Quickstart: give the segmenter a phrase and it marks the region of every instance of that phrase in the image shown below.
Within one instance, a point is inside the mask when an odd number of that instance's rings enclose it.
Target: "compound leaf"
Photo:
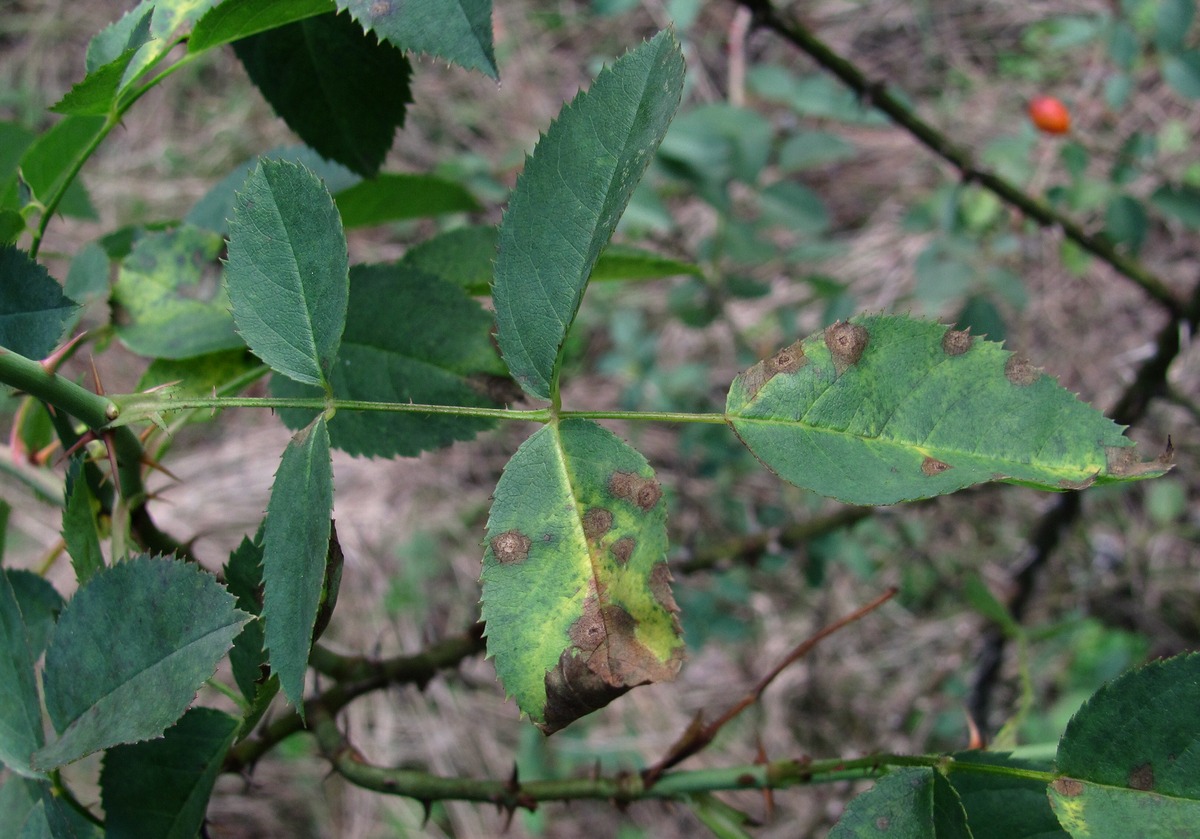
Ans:
[[[77,307],[76,303],[64,295],[61,286],[48,275],[46,269],[22,251],[12,246],[1,246],[0,251],[0,346],[29,358],[41,359],[52,351],[61,338],[66,324]]]
[[[1126,673],[1098,690],[1072,718],[1059,745],[1055,767],[1063,776],[1050,785],[1050,799],[1062,826],[1074,836],[1109,837],[1140,835],[1188,835],[1200,821],[1200,655],[1192,654],[1153,663]]]
[[[50,769],[112,746],[157,737],[182,715],[250,616],[234,608],[234,598],[212,577],[195,564],[169,559],[138,557],[97,572],[63,609],[47,652],[43,678],[46,708],[59,738],[33,755],[36,768]]]
[[[400,264],[396,265],[353,266],[346,332],[331,378],[332,393],[339,399],[490,407],[496,403],[486,395],[490,384],[500,383],[503,367],[490,341],[491,317],[460,288]],[[495,424],[493,420],[467,417],[367,411],[342,411],[330,424],[331,442],[336,448],[357,455],[388,457],[409,456],[471,438]],[[272,392],[279,397],[311,397],[317,394],[304,386],[276,376],[272,381]],[[290,427],[299,428],[311,420],[312,411],[284,409],[279,414]]]
[[[219,256],[224,246],[222,235],[186,224],[172,230],[147,232],[121,262],[112,295],[117,336],[133,353],[154,358],[182,359],[245,346],[234,327],[227,296],[219,281]]]
[[[557,379],[560,351],[580,304],[591,273],[679,104],[685,69],[680,49],[671,32],[663,32],[600,72],[590,90],[579,94],[563,111],[540,140],[517,183],[501,225],[493,291],[501,352],[518,382],[532,396],[549,399]]]
[[[239,728],[238,720],[215,709],[197,707],[189,710],[161,739],[113,748],[105,754],[100,783],[106,819],[106,835],[110,837],[162,837],[166,839],[193,839],[200,831],[214,783],[225,755]]]
[[[928,768],[908,768],[889,772],[869,790],[853,799],[829,835],[829,839],[874,839],[881,836],[890,839],[971,839],[972,834],[967,825],[965,812],[955,790],[941,773]]]
[[[327,376],[337,352],[345,322],[349,283],[347,248],[338,212],[324,184],[303,166],[285,161],[261,160],[237,196],[230,232],[225,278],[236,324],[251,350],[274,370],[302,382],[327,388]]]
[[[320,602],[330,544],[333,481],[329,434],[323,414],[296,434],[285,450],[271,492],[263,534],[263,569],[264,597],[262,615],[265,625],[265,641],[271,664],[288,699],[303,713],[304,679]]]
[[[1089,485],[1158,476],[1170,467],[1165,461],[1139,462],[1121,428],[1064,389],[1025,358],[962,331],[905,316],[860,316],[797,342],[736,377],[728,394],[726,417],[738,436],[766,466],[791,483],[853,504],[880,505],[944,494],[987,481],[1005,481],[1049,489],[1079,489]]]
[[[39,774],[30,766],[30,756],[44,743],[41,715],[34,664],[38,654],[31,645],[30,633],[8,573],[0,573],[0,764],[8,767],[18,774],[33,777]]]
[[[401,2],[379,2],[375,0],[337,0],[338,9],[347,11],[368,32],[374,31],[384,40],[403,50],[434,55],[468,69],[476,69],[495,79],[498,75],[493,46],[491,0],[405,0]]]
[[[604,706],[636,685],[674,679],[682,662],[683,648],[666,558],[666,511],[660,486],[645,458],[617,437],[589,420],[567,420],[541,428],[512,457],[499,481],[489,519],[483,567],[482,610],[489,654],[506,691],[547,735]]]
[[[314,150],[366,177],[375,175],[391,145],[396,128],[402,125],[410,98],[409,83],[411,65],[400,50],[388,43],[381,43],[346,16],[325,14],[291,23],[236,41],[233,48],[253,81],[280,117]]]

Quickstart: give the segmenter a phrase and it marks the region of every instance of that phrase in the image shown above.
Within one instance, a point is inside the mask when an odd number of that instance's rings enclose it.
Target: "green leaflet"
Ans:
[[[129,255],[122,260],[112,294],[117,337],[134,353],[154,358],[181,359],[242,347],[244,343],[235,331],[227,297],[219,282],[219,256],[225,244],[219,234],[186,224],[172,230],[148,232],[137,241]]]
[[[333,12],[336,8],[333,0],[224,0],[198,20],[188,40],[188,51],[192,53],[206,50],[290,23],[327,12]]]
[[[683,659],[683,648],[666,558],[666,511],[661,489],[646,459],[617,437],[589,420],[567,420],[541,428],[520,447],[508,464],[495,490],[483,563],[482,613],[491,657],[505,690],[547,735],[606,704],[636,685],[674,679]]]
[[[96,573],[105,567],[96,515],[99,506],[84,476],[82,457],[71,457],[67,476],[62,521],[62,533],[65,545],[80,585],[85,584]]]
[[[0,346],[31,359],[41,359],[48,355],[60,341],[66,324],[77,308],[77,304],[63,294],[61,286],[48,275],[46,269],[23,252],[12,246],[1,246],[0,251]]]
[[[33,572],[20,569],[2,569],[14,591],[24,622],[32,657],[35,661],[45,651],[64,602],[62,598],[50,583]]]
[[[62,799],[54,794],[49,784],[11,775],[0,787],[0,813],[4,818],[0,820],[0,839],[58,839],[63,836],[69,839],[101,839],[101,831]]]
[[[272,489],[263,532],[263,571],[264,593],[262,617],[265,622],[265,641],[272,669],[278,675],[285,694],[303,716],[304,679],[322,592],[331,533],[330,515],[333,503],[333,481],[329,434],[323,414],[296,434],[285,450]]]
[[[135,10],[94,38],[89,46],[87,57],[87,75],[52,107],[51,111],[67,114],[104,115],[113,110],[121,94],[127,86],[126,72],[138,52],[151,38],[150,31],[153,7],[140,6]]]
[[[491,407],[501,398],[488,398],[489,385],[501,383],[502,367],[490,340],[491,317],[459,288],[401,264],[370,266],[356,265],[351,271],[351,288],[344,341],[330,378],[333,394],[340,399]],[[494,425],[494,420],[468,417],[365,411],[340,411],[330,423],[331,445],[350,454],[382,457],[409,456],[471,438]],[[320,394],[281,377],[272,378],[272,392],[279,397],[312,397]],[[299,428],[312,419],[312,411],[282,409],[279,415],[289,427]]]
[[[335,201],[347,229],[381,224],[385,222],[427,217],[456,212],[471,212],[481,208],[470,192],[457,183],[431,175],[388,173],[361,182],[335,195]]]
[[[339,10],[346,10],[368,32],[375,32],[382,39],[403,50],[434,55],[469,69],[476,69],[495,79],[499,78],[493,47],[491,0],[410,0],[382,3],[371,0],[337,0]]]
[[[242,723],[240,735],[244,736],[255,726],[279,689],[279,679],[269,670],[262,620],[255,620],[248,623],[237,637],[230,652],[230,662],[234,678],[251,709]],[[232,554],[223,570],[229,591],[237,598],[238,608],[257,616],[262,610],[262,545],[245,538]]]
[[[1098,690],[1072,718],[1059,745],[1055,768],[1064,776],[1050,785],[1050,800],[1063,827],[1075,837],[1175,836],[1192,834],[1200,820],[1200,655],[1192,654],[1153,663],[1128,672]]]
[[[103,128],[105,121],[103,117],[86,115],[70,115],[42,134],[25,151],[20,160],[21,174],[36,200],[44,205],[67,181],[73,166]],[[80,180],[76,177],[70,183],[57,209],[62,215],[97,221],[98,217]]]
[[[29,630],[23,617],[16,592],[10,582],[8,572],[0,573],[0,766],[7,766],[18,774],[33,777],[39,775],[30,765],[30,757],[44,742],[34,663],[39,653],[31,647]]]
[[[939,324],[903,316],[859,316],[790,346],[738,376],[730,387],[725,416],[740,438],[762,462],[790,483],[854,504],[879,505],[949,493],[982,482],[998,480],[1050,489],[1078,489],[1089,485],[1157,476],[1170,468],[1165,462],[1140,463],[1120,427],[1061,387],[1023,357],[1007,352],[998,345]]]
[[[284,161],[261,160],[237,196],[231,227],[225,276],[236,325],[250,349],[274,370],[306,384],[327,387],[327,376],[337,352],[345,322],[348,293],[348,253],[337,210],[325,186],[305,167]]]
[[[1061,830],[1046,795],[1046,785],[1040,781],[1003,775],[968,771],[954,771],[948,777],[962,804],[974,839],[1067,839],[1067,835]],[[1049,766],[1015,759],[1005,752],[969,751],[953,755],[957,761],[1049,771]]]
[[[908,768],[892,771],[879,780],[873,788],[853,799],[829,835],[829,839],[874,839],[878,837],[890,839],[971,839],[972,835],[967,825],[965,812],[954,789],[942,774],[930,768]]]
[[[43,678],[46,708],[59,738],[33,755],[36,768],[50,769],[115,745],[157,737],[184,713],[201,684],[211,676],[249,616],[234,607],[234,600],[214,578],[194,564],[175,560],[138,557],[103,570],[82,586],[61,613],[47,654]]]
[[[214,783],[225,755],[239,728],[238,720],[215,709],[198,707],[191,709],[159,739],[113,748],[105,754],[100,784],[106,820],[106,836],[110,839],[157,837],[164,839],[194,839],[200,831]]]
[[[411,102],[409,87],[411,68],[402,51],[388,43],[381,43],[348,17],[331,13],[307,18],[236,41],[233,48],[253,81],[280,117],[314,150],[364,176],[376,175]]]
[[[662,32],[601,72],[587,92],[581,93],[564,109],[539,142],[516,185],[502,223],[495,272],[494,298],[500,349],[514,377],[530,395],[549,400],[556,389],[560,350],[581,303],[588,279],[667,128],[680,101],[685,68],[679,46],[670,32]]]

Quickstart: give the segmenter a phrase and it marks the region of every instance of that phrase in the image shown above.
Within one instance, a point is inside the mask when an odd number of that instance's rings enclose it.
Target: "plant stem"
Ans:
[[[953,143],[949,137],[924,120],[888,90],[884,82],[870,79],[853,63],[837,53],[791,16],[775,8],[769,0],[732,0],[753,12],[756,23],[774,32],[818,63],[933,152],[956,168],[964,182],[976,182],[1041,225],[1061,229],[1066,238],[1102,261],[1133,282],[1176,317],[1183,311],[1183,303],[1165,283],[1137,260],[1123,255],[1108,241],[1087,233],[1079,224],[995,173],[976,165],[969,151]]]

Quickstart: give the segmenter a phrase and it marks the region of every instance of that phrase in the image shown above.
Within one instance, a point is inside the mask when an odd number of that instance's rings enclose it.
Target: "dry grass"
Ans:
[[[607,770],[634,769],[659,757],[696,711],[720,711],[800,639],[892,584],[905,589],[902,599],[831,640],[781,677],[756,707],[690,768],[754,761],[758,739],[771,757],[947,749],[966,745],[962,703],[983,621],[963,599],[964,580],[976,572],[1001,595],[1032,519],[1051,501],[1024,489],[974,491],[915,507],[882,512],[837,544],[821,586],[805,580],[818,550],[799,550],[773,569],[695,574],[676,585],[714,592],[745,586],[749,594],[733,606],[744,636],[695,647],[677,683],[640,689],[545,743],[505,700],[488,663],[477,659],[426,687],[382,692],[355,703],[344,718],[350,738],[368,757],[383,764],[423,766],[439,774],[506,777],[519,755],[526,779],[535,760],[559,772],[585,771],[598,755]],[[381,462],[336,457],[336,519],[347,560],[341,603],[328,637],[338,650],[412,652],[476,619],[480,541],[490,492],[507,458],[529,429],[507,428],[479,440],[410,460]],[[389,161],[393,170],[422,171],[465,152],[481,155],[501,180],[512,183],[522,153],[593,71],[594,58],[612,56],[664,21],[663,3],[646,0],[634,15],[607,21],[590,16],[582,2],[500,4],[496,27],[504,84],[418,60],[414,103]],[[292,141],[227,54],[180,75],[142,101],[83,173],[102,220],[97,224],[57,220],[45,247],[51,273],[64,277],[67,255],[98,234],[133,220],[178,217],[232,166],[262,149]],[[1050,15],[1106,9],[1106,3],[855,3],[827,0],[802,6],[807,23],[873,73],[904,85],[926,115],[972,147],[1015,128],[1027,90],[996,80],[997,55],[1017,47],[1024,25]],[[1072,532],[1041,580],[1031,625],[1087,614],[1149,636],[1154,653],[1173,652],[1198,642],[1195,503],[1180,522],[1148,519],[1139,489],[1090,497],[1088,524]],[[1033,304],[1010,321],[1010,341],[1101,408],[1111,405],[1132,376],[1163,318],[1128,282],[1095,263],[1083,277],[1063,270],[1054,232],[1026,234],[1018,263]],[[505,815],[488,808],[449,803],[426,824],[419,804],[361,792],[325,775],[322,763],[300,746],[261,765],[249,781],[225,777],[214,802],[212,836],[487,837],[501,834]],[[896,129],[854,129],[861,155],[811,179],[833,208],[844,256],[818,268],[848,282],[863,309],[909,308],[915,260],[926,242],[902,228],[906,211],[949,173]],[[242,413],[181,433],[166,463],[180,482],[156,478],[155,518],[215,568],[261,516],[287,432],[269,416]],[[26,0],[6,5],[0,25],[0,118],[34,119],[82,73],[83,45],[123,4]],[[679,451],[675,428],[623,429],[647,453],[673,497],[672,542],[700,546],[727,536],[716,503],[744,507],[752,529],[764,504],[776,504],[800,519],[828,508],[760,473],[721,482],[694,473],[695,459]],[[507,836],[696,836],[703,830],[684,807],[642,803],[621,812],[605,802],[546,806],[534,816],[517,815]],[[1200,115],[1182,113],[1176,97],[1149,78],[1129,111],[1111,115],[1098,104],[1098,56],[1059,78],[1056,87],[1074,98],[1079,136],[1113,137],[1180,117],[1196,132]],[[664,316],[665,283],[630,292],[661,331],[661,365],[703,360],[711,369],[715,407],[737,367],[726,326],[691,331]],[[709,4],[692,32],[688,55],[693,104],[723,96],[731,5]],[[779,792],[764,838],[821,835],[854,789],[839,785]],[[1173,433],[1181,464],[1174,479],[1195,500],[1195,417],[1162,399],[1132,435],[1154,450]],[[12,487],[2,492],[15,506],[8,561],[32,566],[57,538],[58,522]],[[1160,225],[1145,250],[1145,262],[1181,289],[1196,280],[1195,236]],[[615,405],[621,383],[589,372],[568,384],[571,404]],[[1061,689],[1072,652],[1049,646],[1034,677],[1045,707]],[[768,308],[799,298],[796,282],[780,274],[771,297],[731,310],[735,326],[753,325]],[[144,362],[116,350],[98,360],[110,391],[131,390]],[[395,258],[406,244],[378,231],[351,240],[356,261]],[[1200,401],[1196,351],[1189,347],[1173,367],[1172,388]],[[763,34],[749,40],[750,58],[804,68],[805,62]],[[703,207],[686,202],[675,208],[693,232],[712,224]],[[1055,179],[1055,146],[1046,141],[1034,189]],[[994,726],[1015,707],[1015,669],[1009,668]],[[761,815],[761,798],[730,795],[729,800]],[[695,233],[666,243],[690,253],[699,242]],[[802,313],[802,327],[819,328],[816,309]],[[66,589],[70,572],[60,562],[54,581]]]

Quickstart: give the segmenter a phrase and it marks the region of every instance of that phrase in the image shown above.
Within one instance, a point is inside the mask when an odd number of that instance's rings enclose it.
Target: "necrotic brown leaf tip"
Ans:
[[[865,327],[847,322],[839,321],[824,330],[824,341],[833,358],[835,369],[838,375],[860,360],[869,342],[869,334]]]
[[[653,478],[645,478],[632,472],[615,472],[610,479],[608,488],[611,495],[616,498],[630,501],[644,511],[649,511],[657,504],[662,495],[662,490],[658,482]]]
[[[944,335],[942,341],[942,347],[944,352],[949,356],[957,356],[966,353],[971,347],[973,343],[973,339],[968,330],[962,330],[948,329]]]
[[[527,558],[531,545],[531,540],[525,535],[514,529],[502,533],[492,538],[490,544],[492,552],[497,561],[502,564],[510,564],[520,562]]]

